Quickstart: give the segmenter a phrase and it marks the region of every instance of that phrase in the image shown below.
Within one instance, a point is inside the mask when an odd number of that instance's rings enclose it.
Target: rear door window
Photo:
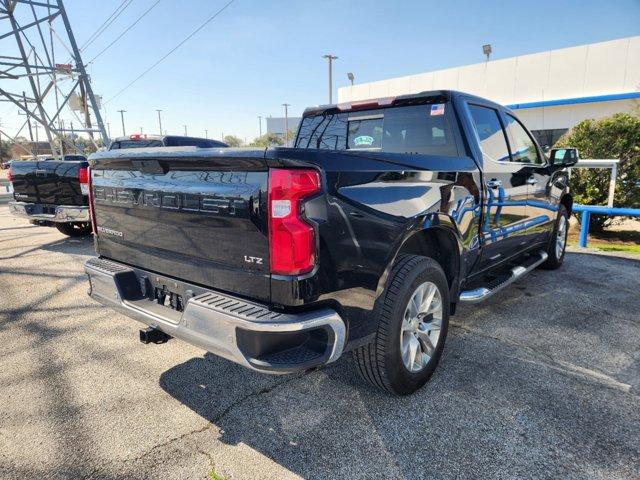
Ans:
[[[468,106],[473,122],[474,128],[478,138],[483,155],[495,161],[509,161],[509,151],[504,130],[498,116],[498,112],[492,108],[470,104]]]

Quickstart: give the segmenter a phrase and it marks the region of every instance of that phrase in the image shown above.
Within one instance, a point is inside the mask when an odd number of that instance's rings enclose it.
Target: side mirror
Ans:
[[[550,157],[549,157],[551,165],[558,165],[569,166],[574,165],[578,162],[579,158],[579,151],[575,148],[555,148],[550,150]]]

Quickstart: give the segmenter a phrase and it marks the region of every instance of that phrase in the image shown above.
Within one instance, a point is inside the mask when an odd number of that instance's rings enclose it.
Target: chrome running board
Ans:
[[[473,304],[483,301],[522,277],[547,260],[548,255],[545,251],[540,251],[526,262],[524,265],[517,266],[511,269],[509,273],[499,277],[485,286],[479,287],[474,289],[461,292],[459,299],[459,303]]]

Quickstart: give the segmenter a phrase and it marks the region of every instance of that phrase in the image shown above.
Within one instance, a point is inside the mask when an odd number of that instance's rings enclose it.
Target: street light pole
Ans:
[[[119,110],[117,111],[121,114],[121,118],[122,126],[123,136],[126,136],[125,124],[124,121],[124,112],[125,114],[126,110]]]
[[[326,54],[321,58],[326,58],[328,61],[328,67],[329,89],[329,104],[332,104],[332,64],[333,60],[339,59],[338,58],[338,57],[331,54]]]
[[[209,130],[205,129],[205,139],[208,139],[208,131]]]
[[[259,122],[259,136],[262,137],[262,116],[258,116]]]
[[[161,114],[162,110],[160,109],[156,109],[157,114],[158,118],[159,130],[161,136],[162,134],[162,127]]]
[[[284,106],[285,110],[285,130],[284,134],[285,146],[287,145],[288,139],[288,107],[291,105],[287,103],[283,103],[282,106]]]
[[[187,125],[183,125],[184,129],[184,135],[186,136],[188,135],[187,130]]]

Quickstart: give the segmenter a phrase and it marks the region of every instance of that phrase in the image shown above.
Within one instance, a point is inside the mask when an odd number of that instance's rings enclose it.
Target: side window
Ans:
[[[544,163],[538,153],[534,140],[524,127],[520,123],[517,119],[506,113],[507,129],[509,135],[512,153],[512,161],[516,162],[538,164]]]
[[[469,107],[475,130],[479,139],[481,149],[484,155],[494,161],[509,161],[509,151],[505,135],[496,110],[491,108],[470,104]]]

